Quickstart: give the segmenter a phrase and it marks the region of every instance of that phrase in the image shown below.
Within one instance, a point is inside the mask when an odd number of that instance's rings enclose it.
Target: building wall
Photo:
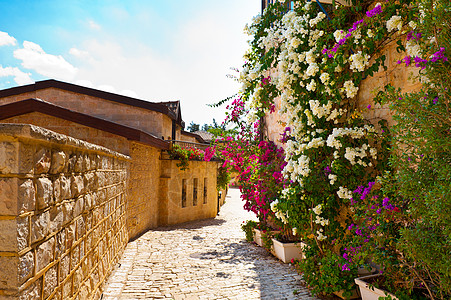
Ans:
[[[159,221],[160,225],[173,224],[181,223],[190,221],[215,217],[217,213],[218,199],[218,193],[216,189],[217,173],[217,162],[189,161],[189,170],[180,170],[177,166],[178,161],[174,160],[162,160],[162,173],[160,179],[160,198]],[[197,205],[193,204],[193,186],[195,177],[198,179],[197,198]],[[183,182],[186,182],[186,206],[182,208],[182,196]],[[204,180],[206,179],[207,186],[206,203],[204,203]]]
[[[170,136],[172,132],[172,121],[168,116],[161,113],[141,108],[123,104],[95,97],[54,88],[48,88],[33,92],[25,93],[8,97],[0,98],[0,105],[31,98],[38,98],[78,112],[94,116],[139,129],[150,133],[160,138]]]
[[[2,233],[0,237],[0,298],[5,299],[81,299],[100,298],[103,283],[120,257],[128,240],[125,217],[125,213],[128,157],[99,146],[94,145],[41,128],[30,125],[10,124],[0,124],[0,229]]]
[[[127,226],[131,240],[147,230],[158,226],[159,194],[160,171],[161,167],[160,154],[161,151],[153,147],[139,143],[131,142],[131,154],[132,160],[130,166],[129,194],[127,206]]]
[[[50,130],[95,144],[103,146],[109,149],[130,156],[129,141],[124,137],[76,123],[59,118],[36,112],[27,114],[18,116],[2,120],[0,120],[0,123],[15,123],[30,124],[45,128]]]

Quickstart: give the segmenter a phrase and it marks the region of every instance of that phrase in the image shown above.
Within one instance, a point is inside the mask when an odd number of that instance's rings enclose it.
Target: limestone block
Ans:
[[[83,176],[80,175],[74,176],[75,175],[71,176],[71,197],[73,198],[77,197],[84,192],[84,180]]]
[[[66,200],[71,198],[71,188],[70,190],[71,183],[71,179],[64,176],[62,176],[58,179],[60,180],[61,190],[61,198],[62,200]]]
[[[89,170],[91,170],[91,166],[90,164],[91,162],[88,155],[87,156],[86,154],[82,156],[82,168],[83,172],[85,172]]]
[[[34,159],[34,164],[35,164],[34,168],[35,174],[40,174],[49,172],[51,164],[51,155],[50,150],[45,148],[41,148],[35,152]]]
[[[55,203],[58,203],[62,201],[63,200],[61,196],[61,180],[60,178],[56,178],[53,182],[53,198]]]
[[[20,147],[19,156],[19,173],[26,174],[33,174],[34,160],[35,146],[33,145],[26,144],[22,143]]]
[[[75,230],[76,228],[75,223],[73,223],[68,226],[67,225],[65,232],[66,230],[66,249],[69,249],[72,245],[75,240]]]
[[[27,216],[25,217],[18,217],[16,218],[17,222],[17,235],[18,251],[20,251],[26,248],[29,244],[29,217]]]
[[[19,207],[19,213],[23,213],[27,212],[32,211],[36,208],[36,189],[31,179],[27,179],[19,182],[20,186],[19,187],[19,199],[18,197],[19,203],[18,202]]]
[[[0,289],[14,289],[18,287],[18,271],[17,267],[19,258],[17,257],[13,257],[5,256],[7,257],[0,256]]]
[[[0,143],[0,173],[6,174],[11,173],[18,173],[18,168],[19,164],[18,159],[18,143],[14,142],[2,141]]]
[[[63,299],[70,299],[72,294],[71,292],[72,286],[72,280],[68,280],[63,286],[62,295],[63,295]]]
[[[84,160],[82,155],[78,155],[75,162],[74,169],[75,172],[79,173],[84,171],[83,164],[83,162]]]
[[[55,238],[53,237],[47,241],[38,246],[36,252],[36,272],[40,271],[49,264],[53,261],[54,255]]]
[[[36,195],[37,209],[44,209],[53,204],[53,185],[51,180],[47,178],[39,178],[36,182]]]
[[[79,252],[80,258],[80,260],[84,259],[85,253],[85,243],[83,239],[80,243],[79,249],[80,253]]]
[[[18,299],[21,300],[31,300],[40,299],[41,297],[41,291],[42,281],[42,277],[40,278],[29,286],[23,291],[20,294]]]
[[[50,220],[49,211],[42,213],[31,217],[31,243],[33,243],[42,239],[47,235],[49,231],[49,226]]]
[[[97,172],[96,173],[98,182],[98,186],[100,187],[104,187],[107,183],[106,184],[106,179],[105,172],[99,171]]]
[[[65,252],[66,248],[66,232],[65,230],[61,230],[56,236],[55,253],[55,259],[56,259],[62,255]]]
[[[30,251],[20,257],[19,260],[19,283],[21,284],[25,282],[25,281],[33,276],[34,264],[34,255],[33,251]]]
[[[86,228],[85,223],[83,217],[82,217],[78,219],[77,220],[77,235],[77,240],[83,237],[86,231]]]
[[[93,198],[92,194],[86,194],[84,197],[84,206],[85,204],[84,210],[87,211],[91,209],[92,207],[92,198]]]
[[[44,287],[43,294],[44,292],[44,299],[45,299],[50,296],[50,294],[54,291],[57,286],[58,282],[57,281],[57,270],[56,266],[54,266],[48,270],[45,274]]]
[[[16,221],[15,219],[7,220],[1,220],[0,218],[0,251],[9,251],[13,252],[17,251],[18,247],[17,240],[17,226]]]
[[[77,160],[77,156],[74,154],[72,154],[68,160],[68,171],[71,172],[75,172],[75,167]]]
[[[65,168],[67,160],[67,157],[64,151],[54,151],[52,154],[52,162],[50,172],[52,174],[57,174],[63,172],[64,168]]]
[[[74,202],[67,202],[62,205],[63,215],[63,225],[65,225],[72,221],[73,219]]]
[[[60,261],[60,281],[64,281],[69,274],[70,270],[70,257],[69,255],[65,255]]]
[[[8,215],[12,216],[17,215],[18,205],[17,201],[18,197],[18,193],[19,179],[15,178],[0,178],[0,215]]]
[[[91,172],[85,174],[85,180],[86,190],[89,191],[93,191],[98,189],[98,178],[96,173]]]
[[[84,282],[80,289],[80,291],[79,295],[80,299],[88,299],[90,295],[90,286],[89,281],[85,282]]]
[[[83,213],[84,207],[84,198],[81,196],[76,199],[74,207],[73,218],[75,218],[79,216],[79,215]]]
[[[63,224],[64,218],[63,210],[62,206],[55,206],[51,208],[49,212],[50,214],[50,233],[57,232],[61,229]]]
[[[71,254],[71,271],[73,271],[76,267],[80,261],[79,252],[79,246],[77,246],[73,248]],[[79,285],[74,282],[75,286],[77,286]],[[74,279],[76,279],[77,276],[76,275]],[[80,268],[77,269],[80,270]]]

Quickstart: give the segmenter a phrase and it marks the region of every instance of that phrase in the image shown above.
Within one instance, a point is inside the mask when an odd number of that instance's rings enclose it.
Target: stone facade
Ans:
[[[217,172],[217,162],[189,161],[189,169],[185,170],[180,170],[177,166],[178,161],[172,160],[162,160],[162,171],[160,179],[160,193],[159,224],[164,225],[168,225],[202,219],[211,218],[215,217],[218,212],[218,191],[216,190]]]
[[[120,256],[129,239],[126,227],[126,206],[127,170],[130,160],[128,156],[38,127],[30,125],[10,124],[0,124],[0,229],[2,233],[0,240],[0,299],[80,299],[99,298],[103,283]]]
[[[403,92],[411,92],[421,90],[421,83],[414,79],[418,74],[418,68],[413,66],[407,67],[403,64],[395,63],[406,55],[396,51],[397,44],[393,41],[385,46],[380,55],[385,55],[386,59],[385,64],[387,67],[387,72],[381,67],[379,71],[361,82],[357,98],[357,107],[364,117],[377,127],[380,119],[386,119],[389,125],[393,125],[393,120],[388,105],[382,106],[373,102],[374,98],[379,91],[383,90],[385,85],[392,84],[397,88],[401,88]],[[270,140],[275,142],[279,145],[283,145],[279,142],[280,134],[284,131],[286,124],[285,115],[279,114],[280,106],[280,99],[275,99],[275,112],[265,116],[265,134]],[[368,105],[371,105],[371,109],[368,109]]]

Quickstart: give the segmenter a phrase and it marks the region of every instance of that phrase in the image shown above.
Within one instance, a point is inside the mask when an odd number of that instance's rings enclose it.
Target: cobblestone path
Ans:
[[[103,295],[103,300],[122,299],[204,299],[208,300],[219,299],[235,299],[239,300],[262,299],[280,300],[285,299],[314,299],[307,290],[300,285],[301,278],[290,266],[279,261],[260,247],[246,242],[240,227],[242,222],[254,217],[243,209],[238,190],[231,189],[219,215],[214,219],[192,222],[176,226],[164,227],[149,231],[128,245],[118,267],[114,270],[107,283]]]

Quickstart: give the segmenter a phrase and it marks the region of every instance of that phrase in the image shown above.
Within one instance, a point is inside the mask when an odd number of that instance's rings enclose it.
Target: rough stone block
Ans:
[[[34,168],[35,174],[39,174],[48,173],[50,169],[51,163],[51,155],[50,150],[45,148],[41,148],[35,153],[34,158],[34,164],[35,164]]]
[[[34,264],[34,256],[33,251],[30,251],[23,255],[19,258],[19,280],[20,284],[21,284],[33,276]]]
[[[60,281],[64,281],[69,274],[70,270],[70,257],[67,255],[60,260]]]
[[[74,169],[75,172],[79,173],[84,171],[83,166],[83,157],[82,155],[78,155],[75,162]]]
[[[56,266],[54,266],[48,270],[45,274],[44,289],[43,291],[44,295],[44,299],[45,299],[50,296],[50,294],[54,291],[57,286],[58,282],[57,281],[57,270]]]
[[[77,246],[73,248],[71,254],[71,271],[74,270],[80,261],[79,252],[79,246]],[[75,283],[74,283],[77,287],[79,285]]]
[[[62,206],[55,206],[50,209],[50,229],[49,227],[50,233],[61,231],[60,230],[62,227],[64,219],[64,216]]]
[[[73,198],[77,197],[84,192],[84,180],[82,176],[72,176],[71,179],[71,197]]]
[[[84,210],[87,211],[91,209],[93,204],[92,203],[92,198],[93,198],[92,194],[86,194],[84,197],[84,206],[85,204]]]
[[[46,178],[38,178],[36,182],[37,191],[36,195],[37,205],[37,209],[44,209],[51,205],[53,202],[53,185],[50,179]]]
[[[29,217],[27,216],[25,217],[17,217],[17,235],[18,251],[20,251],[26,248],[29,244]]]
[[[19,162],[20,160],[19,169],[19,173],[26,174],[33,174],[34,160],[35,147],[34,145],[24,144],[22,143],[20,147],[19,156]]]
[[[15,219],[10,219],[12,220],[0,220],[0,251],[9,251],[13,252],[17,251],[18,247],[17,238],[17,223]]]
[[[67,159],[67,158],[66,154],[62,151],[54,151],[52,155],[52,162],[50,172],[52,174],[57,174],[63,172],[66,165]]]
[[[61,196],[61,180],[62,179],[58,178],[54,180],[53,185],[53,194],[54,202],[57,203],[61,202],[63,200]]]
[[[74,218],[78,217],[79,215],[83,213],[84,207],[84,199],[81,195],[81,197],[78,197],[75,202],[73,217]]]
[[[59,257],[65,252],[66,248],[66,232],[65,230],[61,230],[56,236],[55,253],[55,259]]]
[[[74,202],[67,202],[62,205],[63,213],[63,223],[64,225],[72,221],[74,217],[73,213],[74,207]]]
[[[66,249],[70,248],[75,240],[75,223],[73,223],[66,227]]]
[[[72,294],[71,292],[72,286],[72,280],[68,280],[63,286],[63,290],[62,295],[63,295],[63,299],[67,299],[71,298]]]
[[[18,200],[19,209],[19,213],[23,213],[27,212],[32,211],[36,208],[36,189],[31,179],[26,179],[28,180],[20,181],[19,184],[20,184],[19,189],[19,196]]]
[[[6,174],[11,173],[18,173],[18,168],[19,164],[18,157],[18,143],[14,142],[2,141],[0,143],[0,173]]]
[[[68,171],[71,172],[75,172],[75,167],[77,160],[77,156],[74,154],[72,154],[69,159],[68,162]]]
[[[64,176],[62,176],[58,179],[60,180],[61,188],[61,198],[62,200],[66,200],[71,198],[71,191],[70,187],[71,183],[71,179]]]
[[[85,233],[86,229],[86,228],[83,216],[82,218],[81,216],[77,221],[77,240],[83,237]]]
[[[18,287],[18,267],[17,269],[19,258],[17,257],[7,257],[9,256],[4,257],[0,256],[0,289],[14,289]]]
[[[18,205],[17,201],[18,197],[18,191],[19,179],[15,178],[0,178],[0,215],[10,215],[12,216],[17,215]]]
[[[20,294],[18,299],[21,300],[31,300],[40,299],[41,297],[41,291],[42,281],[42,277],[33,283],[23,291]]]
[[[36,252],[36,272],[38,272],[48,265],[53,261],[54,255],[55,238],[53,237],[47,241],[38,246]]]
[[[49,231],[49,226],[50,220],[49,211],[42,213],[31,217],[31,243],[33,243],[42,239],[47,235]]]

